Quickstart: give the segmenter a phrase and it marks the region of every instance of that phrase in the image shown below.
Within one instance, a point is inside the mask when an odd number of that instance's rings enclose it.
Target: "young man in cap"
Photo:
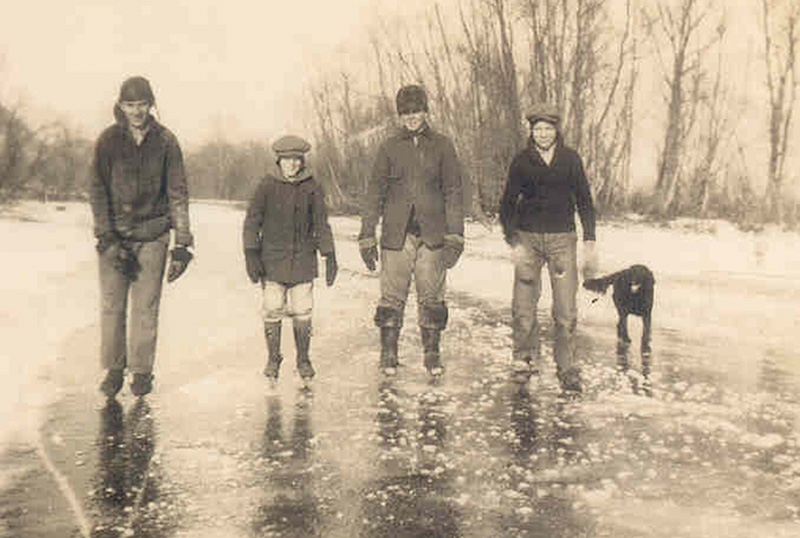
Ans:
[[[513,248],[515,270],[512,305],[514,369],[521,373],[533,372],[531,360],[538,360],[540,344],[537,317],[537,307],[541,289],[541,269],[546,264],[549,272],[553,298],[552,312],[556,335],[554,352],[558,378],[563,390],[573,393],[582,391],[579,367],[575,355],[575,337],[577,318],[576,296],[578,287],[577,248],[575,217],[576,208],[582,224],[584,245],[584,277],[590,276],[596,268],[595,247],[595,215],[592,197],[581,159],[574,150],[564,145],[558,128],[560,119],[556,107],[541,103],[527,117],[530,127],[529,146],[515,156],[510,166],[507,181],[501,202],[500,217],[506,242]]]
[[[326,258],[326,284],[332,287],[338,270],[331,228],[329,224],[323,191],[312,175],[304,157],[311,147],[307,141],[297,136],[287,135],[274,142],[273,149],[281,172],[277,175],[267,174],[257,188],[250,202],[244,222],[243,239],[247,274],[253,283],[260,283],[263,291],[263,321],[268,353],[268,361],[263,373],[273,383],[277,380],[282,359],[281,348],[282,319],[286,316],[292,317],[296,352],[296,364],[299,375],[307,382],[316,375],[309,356],[312,321],[313,293],[313,280],[318,276],[317,251]]]
[[[91,182],[91,202],[98,253],[101,294],[101,362],[108,372],[99,389],[112,399],[122,387],[126,367],[133,375],[131,391],[138,396],[151,393],[157,334],[158,314],[170,238],[169,230],[174,229],[174,247],[171,252],[167,281],[172,282],[183,273],[192,257],[193,236],[190,230],[187,183],[181,149],[175,135],[155,119],[151,113],[156,98],[146,78],[135,76],[124,81],[114,108],[115,123],[102,133],[96,143]],[[125,338],[128,327],[130,331],[130,352]],[[131,303],[130,320],[127,315],[129,298]]]
[[[362,224],[359,240],[361,256],[370,271],[375,270],[379,255],[375,227],[381,222],[380,255],[380,282],[381,296],[373,319],[381,332],[381,349],[380,366],[387,375],[394,375],[398,362],[397,346],[412,275],[416,284],[419,322],[424,353],[424,365],[432,376],[440,376],[443,372],[439,347],[441,331],[446,327],[448,315],[445,299],[446,270],[455,265],[463,250],[463,207],[461,173],[454,146],[448,138],[432,129],[428,123],[428,101],[424,89],[416,84],[400,88],[395,100],[402,128],[381,145],[375,160],[362,211]]]

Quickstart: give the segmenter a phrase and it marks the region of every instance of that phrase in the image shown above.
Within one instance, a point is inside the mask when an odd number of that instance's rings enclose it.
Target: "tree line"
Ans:
[[[797,67],[800,3],[780,0],[747,0],[759,38],[757,74],[763,97],[744,106],[764,134],[764,149],[746,147],[738,133],[745,98],[735,84],[739,64],[731,61],[730,48],[741,36],[729,35],[731,13],[723,0],[456,0],[454,4],[435,3],[412,17],[378,20],[372,31],[350,46],[343,61],[318,68],[306,96],[309,129],[313,132],[313,166],[334,211],[357,214],[377,147],[395,125],[394,93],[402,84],[417,83],[428,89],[433,124],[453,138],[461,161],[469,213],[482,220],[496,214],[510,158],[526,143],[525,111],[536,101],[554,102],[560,110],[566,141],[582,155],[600,215],[632,211],[660,218],[680,216],[719,217],[746,223],[774,221],[796,226],[800,216],[798,202],[791,192],[799,177],[791,174],[791,142],[798,83]],[[16,108],[0,104],[0,201],[21,197],[85,198],[93,143],[58,121],[33,130]],[[275,166],[267,141],[232,143],[218,137],[185,154],[192,197],[246,200],[265,171]],[[651,181],[644,187],[635,161],[653,161]],[[752,166],[749,155],[762,151],[764,165]],[[658,117],[644,129],[643,109]],[[652,156],[642,145],[643,138],[652,141]]]
[[[428,89],[435,126],[453,137],[462,162],[471,211],[479,216],[495,215],[511,157],[526,143],[525,111],[536,101],[551,101],[560,109],[566,141],[582,154],[600,214],[634,211],[658,218],[681,216],[721,217],[739,221],[795,223],[800,215],[791,191],[799,176],[786,174],[799,75],[796,67],[800,3],[775,0],[749,0],[747,7],[755,17],[749,29],[761,37],[756,66],[746,66],[759,75],[762,94],[746,104],[750,132],[755,122],[765,134],[765,166],[757,169],[744,157],[761,149],[747,147],[738,135],[745,96],[735,85],[741,62],[732,61],[731,44],[741,43],[742,35],[729,35],[730,19],[736,16],[722,0],[461,0],[454,5],[434,4],[413,20],[385,20],[365,41],[350,51],[337,70],[322,73],[310,90],[319,169],[343,203],[359,199],[369,178],[369,163],[377,145],[394,123],[394,91],[405,83],[419,83]],[[647,154],[641,139],[651,139],[654,148],[652,182],[644,189],[633,162]],[[642,128],[643,108],[658,118],[648,132]]]

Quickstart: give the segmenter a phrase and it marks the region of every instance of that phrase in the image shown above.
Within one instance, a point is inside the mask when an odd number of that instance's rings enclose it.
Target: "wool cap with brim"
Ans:
[[[146,101],[152,104],[155,104],[155,98],[149,82],[146,78],[139,76],[134,76],[125,80],[121,86],[118,101]]]
[[[560,120],[560,116],[557,107],[549,103],[539,103],[533,106],[533,107],[526,117],[528,121],[531,125],[539,121],[545,121],[554,125],[558,124]]]
[[[426,92],[420,85],[408,85],[400,88],[396,96],[396,105],[398,114],[401,115],[417,112],[428,112],[428,101]]]
[[[311,144],[301,137],[293,135],[286,135],[275,141],[272,146],[273,151],[278,158],[285,157],[303,157],[311,148]]]

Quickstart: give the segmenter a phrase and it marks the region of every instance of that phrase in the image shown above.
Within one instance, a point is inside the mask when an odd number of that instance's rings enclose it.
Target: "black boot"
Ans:
[[[120,369],[110,368],[100,386],[100,389],[109,399],[114,398],[121,389],[124,382],[124,370]]]
[[[395,375],[398,364],[398,343],[400,327],[380,327],[381,333],[381,345],[380,368],[387,375]]]
[[[297,354],[296,362],[299,375],[305,380],[309,380],[314,377],[315,373],[309,357],[309,352],[311,333],[311,320],[299,320],[295,319],[293,325],[295,342],[296,346]]]
[[[440,341],[441,329],[435,328],[429,328],[421,327],[421,334],[424,353],[424,364],[430,375],[435,376],[439,376],[443,374],[444,370],[443,366],[441,362],[439,346]]]
[[[152,390],[152,383],[154,376],[149,373],[134,373],[133,380],[131,384],[131,392],[136,396],[143,396],[150,393]]]
[[[576,396],[582,393],[582,384],[580,372],[578,368],[571,368],[564,370],[557,370],[557,377],[563,392],[567,396]]]
[[[264,369],[263,374],[267,377],[273,380],[277,380],[279,374],[279,370],[282,360],[282,356],[280,352],[281,342],[281,333],[282,321],[272,322],[264,322],[264,329],[268,352],[268,362]]]

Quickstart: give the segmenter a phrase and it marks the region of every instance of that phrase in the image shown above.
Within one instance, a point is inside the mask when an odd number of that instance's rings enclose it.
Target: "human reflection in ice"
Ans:
[[[384,382],[379,387],[379,410],[376,417],[378,436],[378,464],[374,481],[366,487],[362,505],[362,519],[364,526],[360,535],[374,538],[449,537],[461,535],[458,525],[459,515],[451,500],[453,496],[452,473],[447,464],[447,418],[442,408],[446,397],[432,389],[418,396],[418,421],[415,426],[404,418],[404,409],[413,417],[410,407],[415,404],[408,396],[399,392],[392,382]]]
[[[161,493],[161,481],[158,466],[153,460],[156,439],[153,415],[151,408],[145,399],[138,399],[125,417],[121,403],[112,398],[100,411],[100,426],[97,444],[99,451],[98,466],[94,481],[91,507],[95,522],[92,532],[93,538],[127,536],[165,537],[171,535],[175,529],[176,509]]]
[[[319,535],[321,520],[319,502],[314,493],[313,485],[314,475],[311,469],[311,441],[313,434],[311,415],[313,400],[311,389],[301,388],[297,394],[294,410],[291,433],[288,439],[283,429],[282,403],[278,395],[269,396],[267,400],[267,417],[262,452],[265,465],[265,476],[263,496],[254,518],[252,529],[256,536],[306,537]]]
[[[530,460],[531,455],[536,453],[539,447],[537,433],[537,417],[532,404],[529,385],[525,383],[516,383],[511,386],[511,403],[510,422],[514,435],[511,450],[515,460],[521,464],[527,464]]]
[[[511,459],[509,468],[516,470],[507,486],[521,495],[515,502],[515,509],[502,512],[497,527],[503,529],[500,535],[562,537],[593,536],[594,524],[587,516],[576,512],[568,488],[582,481],[580,462],[584,456],[585,444],[584,433],[586,429],[573,404],[561,399],[549,401],[531,394],[529,384],[512,383],[509,388],[510,408],[509,419],[512,432],[509,449]]]

